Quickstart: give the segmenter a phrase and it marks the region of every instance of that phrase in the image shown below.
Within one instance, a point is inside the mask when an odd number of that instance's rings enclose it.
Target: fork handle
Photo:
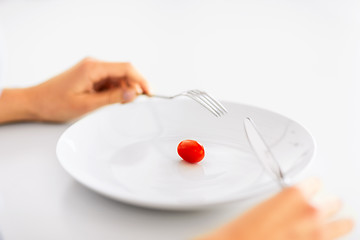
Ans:
[[[151,94],[147,96],[151,97],[160,98],[167,99],[171,99],[172,97],[161,95],[155,94]]]

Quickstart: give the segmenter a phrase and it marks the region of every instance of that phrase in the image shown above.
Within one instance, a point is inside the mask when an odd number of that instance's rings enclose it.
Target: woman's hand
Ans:
[[[335,239],[346,234],[352,229],[353,223],[351,219],[342,219],[334,221],[329,221],[330,218],[339,211],[341,204],[338,199],[328,200],[316,206],[310,203],[311,198],[319,189],[319,182],[315,180],[310,180],[296,186],[287,188],[272,198],[262,203],[229,224],[209,235],[197,240],[326,240]]]
[[[143,77],[128,63],[118,63],[98,61],[94,59],[86,58],[68,70],[41,84],[33,87],[22,89],[4,89],[0,101],[0,123],[18,121],[37,121],[64,122],[78,117],[86,113],[108,104],[117,103],[126,103],[132,101],[140,94],[149,94],[149,88],[147,83]]]

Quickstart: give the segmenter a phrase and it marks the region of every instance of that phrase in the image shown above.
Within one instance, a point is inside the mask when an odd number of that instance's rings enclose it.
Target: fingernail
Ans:
[[[134,91],[128,90],[124,92],[123,93],[123,101],[126,102],[132,101],[136,95],[136,93]]]

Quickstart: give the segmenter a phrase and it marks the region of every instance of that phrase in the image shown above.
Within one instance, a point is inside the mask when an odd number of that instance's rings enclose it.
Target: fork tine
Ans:
[[[217,117],[220,117],[222,115],[221,111],[214,106],[205,99],[203,98],[201,94],[196,93],[189,91],[186,94],[186,96],[190,97],[195,100],[195,99],[204,106],[209,110],[210,110],[216,113]]]
[[[220,109],[210,101],[208,100],[210,99],[205,98],[203,94],[199,92],[195,92],[194,90],[191,90],[187,93],[191,95],[192,95],[192,96],[197,98],[203,102],[210,108],[213,110],[220,116],[223,114],[221,110],[222,109]]]
[[[222,102],[220,102],[211,96],[209,93],[203,92],[205,96],[206,95],[208,98],[212,99],[215,104],[226,113],[229,111],[220,103]]]
[[[203,91],[197,90],[195,90],[195,91],[204,95],[204,97],[208,98],[206,99],[211,99],[208,101],[210,101],[225,113],[227,113],[228,112],[226,108],[217,100],[208,93]]]
[[[217,104],[216,100],[210,97],[207,93],[203,92],[202,94],[201,92],[201,97],[205,99],[217,109],[221,114],[225,114],[227,112],[218,104]]]
[[[217,117],[221,117],[223,115],[227,112],[226,108],[219,102],[205,92],[198,90],[190,90],[171,96],[167,96],[152,94],[151,97],[156,97],[160,98],[171,99],[175,98],[179,96],[185,96],[190,98],[202,105],[204,107]]]
[[[202,99],[208,103],[208,104],[212,105],[214,109],[218,112],[219,112],[219,114],[223,115],[228,112],[227,111],[226,108],[221,105],[221,103],[220,103],[208,94],[205,92],[198,90],[191,90],[190,92],[198,95],[198,97]]]
[[[222,116],[208,104],[201,99],[196,96],[192,94],[186,93],[188,94],[183,94],[189,97],[200,104],[207,109],[217,117],[218,117]]]

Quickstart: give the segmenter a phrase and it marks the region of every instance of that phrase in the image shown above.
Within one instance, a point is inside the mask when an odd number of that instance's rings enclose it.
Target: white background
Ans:
[[[0,1],[0,26],[5,43],[6,55],[6,66],[4,86],[13,87],[29,86],[43,81],[64,70],[86,56],[112,61],[131,61],[148,80],[154,92],[173,93],[192,88],[204,89],[219,98],[258,106],[278,112],[298,121],[308,128],[318,142],[318,156],[303,176],[315,175],[322,178],[328,190],[341,196],[360,222],[360,177],[359,140],[360,132],[359,86],[360,52],[360,2],[355,0],[336,0],[212,1],[189,0],[177,1],[158,0],[154,1],[137,0],[119,1]],[[75,184],[56,162],[54,150],[57,138],[68,125],[17,124],[0,127],[0,222],[5,239],[183,239],[225,222],[243,209],[245,205],[198,213],[167,213],[134,208],[104,199]],[[128,218],[126,230],[118,225],[126,222],[113,212],[122,214]],[[359,237],[360,233],[357,229],[348,239]],[[42,141],[43,156],[36,141]],[[27,149],[15,153],[19,145]],[[75,201],[76,209],[67,201]],[[65,196],[65,206],[60,198]],[[95,205],[99,210],[90,211]]]

